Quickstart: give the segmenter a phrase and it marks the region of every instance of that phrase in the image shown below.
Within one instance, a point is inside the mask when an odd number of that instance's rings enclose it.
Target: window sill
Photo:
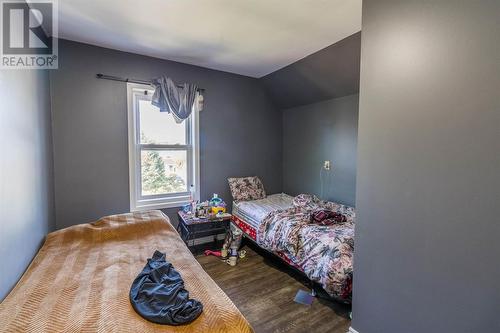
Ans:
[[[179,208],[186,204],[190,202],[188,198],[178,198],[177,200],[173,200],[158,202],[138,202],[135,206],[131,207],[131,212],[142,211],[159,209],[172,208]]]

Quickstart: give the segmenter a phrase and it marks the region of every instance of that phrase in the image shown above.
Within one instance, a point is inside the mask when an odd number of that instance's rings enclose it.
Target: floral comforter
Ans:
[[[293,199],[293,208],[273,211],[267,214],[257,230],[257,241],[259,245],[272,252],[282,252],[312,280],[318,283],[333,297],[342,302],[351,303],[351,297],[353,268],[352,263],[354,244],[354,227],[355,213],[353,208],[333,202],[325,202],[312,195],[301,194]],[[319,209],[323,209],[343,214],[347,221],[330,225],[323,225],[313,222],[310,215]]]

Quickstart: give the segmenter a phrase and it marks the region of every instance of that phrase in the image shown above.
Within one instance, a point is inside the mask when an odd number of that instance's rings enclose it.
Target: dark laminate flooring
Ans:
[[[311,306],[295,303],[293,299],[298,289],[308,290],[306,280],[278,260],[266,255],[254,246],[245,245],[243,249],[247,250],[247,257],[238,261],[237,267],[231,267],[223,262],[218,258],[212,256],[196,255],[197,259],[208,273],[225,292],[248,320],[254,329],[256,333],[279,332],[305,332],[309,333],[318,332],[346,333],[350,325],[349,315],[350,307],[338,303],[316,298]]]

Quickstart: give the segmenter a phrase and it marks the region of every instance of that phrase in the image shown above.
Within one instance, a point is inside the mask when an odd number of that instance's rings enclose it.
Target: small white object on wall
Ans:
[[[322,167],[321,166],[319,175],[320,179],[320,198],[324,200],[323,195],[324,195],[323,190],[323,185],[324,187],[323,180],[323,170],[330,171],[331,169],[331,161],[327,160],[325,160]]]

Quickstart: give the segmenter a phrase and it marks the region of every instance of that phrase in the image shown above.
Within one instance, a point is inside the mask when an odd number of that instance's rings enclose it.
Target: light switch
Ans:
[[[324,164],[323,166],[325,170],[330,170],[331,166],[331,162],[327,160],[326,161],[325,159]]]

